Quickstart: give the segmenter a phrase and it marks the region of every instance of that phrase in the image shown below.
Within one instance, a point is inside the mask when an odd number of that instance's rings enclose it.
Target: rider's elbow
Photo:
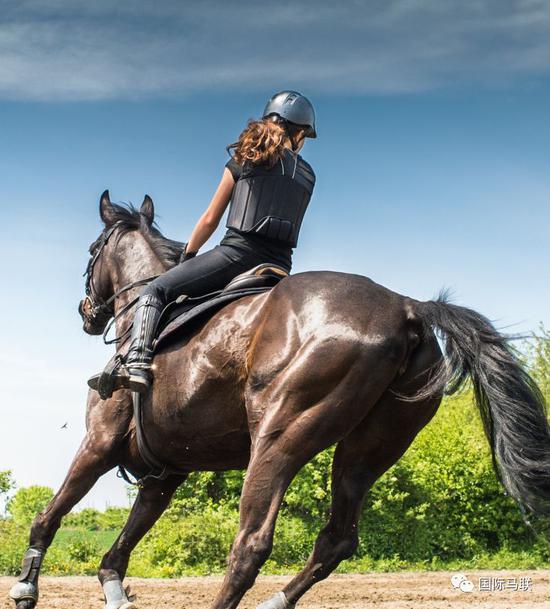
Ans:
[[[213,232],[217,227],[219,223],[219,218],[207,213],[201,219],[201,223],[204,228],[212,231]]]

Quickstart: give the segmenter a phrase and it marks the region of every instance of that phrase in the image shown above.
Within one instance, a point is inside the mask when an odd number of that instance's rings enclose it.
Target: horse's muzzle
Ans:
[[[88,297],[86,297],[78,304],[78,311],[83,321],[83,331],[90,335],[101,335],[106,327],[109,317],[102,315],[97,315]]]

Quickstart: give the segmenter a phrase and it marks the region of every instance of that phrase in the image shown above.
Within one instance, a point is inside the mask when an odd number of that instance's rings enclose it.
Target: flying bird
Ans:
[[[63,424],[60,429],[66,429],[68,427],[68,423],[67,422]]]

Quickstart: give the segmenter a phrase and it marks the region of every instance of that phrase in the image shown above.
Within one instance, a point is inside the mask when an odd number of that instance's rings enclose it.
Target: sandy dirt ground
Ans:
[[[550,609],[550,571],[477,571],[464,573],[474,588],[470,593],[452,587],[450,572],[369,574],[363,575],[336,575],[314,587],[299,603],[299,609],[502,609]],[[137,596],[136,609],[208,609],[215,593],[221,582],[221,577],[199,577],[170,580],[129,578],[127,582]],[[103,609],[102,594],[97,580],[92,577],[43,577],[41,581],[41,597],[38,607],[45,609]],[[290,577],[268,576],[259,578],[255,586],[244,598],[239,609],[254,609],[259,602],[269,597],[289,581]],[[14,582],[13,578],[1,577],[0,582],[0,609],[13,609],[13,603],[8,597],[8,590]]]

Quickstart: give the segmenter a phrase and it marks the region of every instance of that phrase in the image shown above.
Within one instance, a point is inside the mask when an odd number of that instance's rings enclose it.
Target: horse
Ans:
[[[174,492],[192,471],[247,469],[240,501],[240,526],[230,551],[225,577],[211,609],[236,609],[270,554],[277,515],[286,490],[300,469],[320,452],[334,445],[330,514],[303,569],[273,597],[260,604],[260,609],[290,609],[317,582],[329,576],[341,561],[352,556],[358,544],[358,524],[365,495],[378,478],[400,458],[436,412],[444,394],[456,392],[467,379],[471,380],[496,472],[507,492],[525,513],[550,514],[550,434],[544,398],[504,336],[480,313],[450,303],[444,296],[424,303],[394,292],[361,275],[316,270],[287,276],[268,292],[246,296],[227,305],[187,335],[178,336],[155,354],[153,388],[143,400],[142,421],[150,449],[169,468],[167,476],[147,476],[149,469],[138,448],[131,393],[121,389],[104,401],[90,389],[86,410],[86,434],[57,495],[33,522],[19,580],[10,593],[18,609],[34,609],[38,600],[38,581],[41,562],[63,518],[103,474],[118,466],[144,479],[123,530],[102,559],[98,574],[108,609],[129,609],[135,606],[122,586],[132,550],[166,509]],[[79,305],[85,333],[99,335],[114,321],[122,353],[132,300],[141,284],[177,263],[182,244],[164,237],[154,223],[154,203],[147,195],[139,209],[112,203],[107,190],[100,198],[101,236],[90,246],[86,296]]]

